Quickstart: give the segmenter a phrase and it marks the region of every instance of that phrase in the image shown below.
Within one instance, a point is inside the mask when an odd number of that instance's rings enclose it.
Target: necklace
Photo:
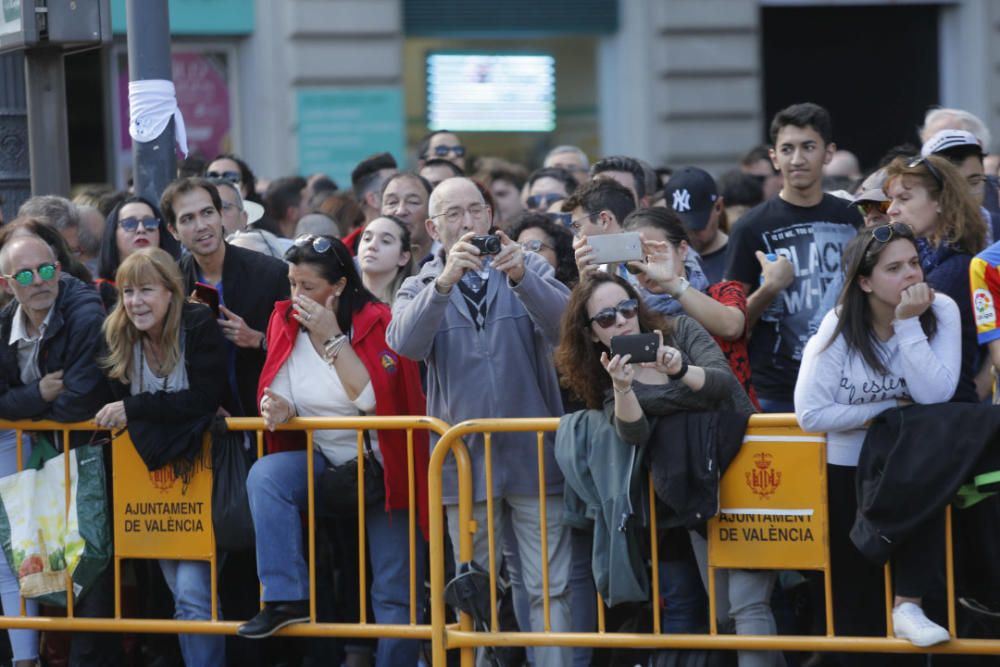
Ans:
[[[162,386],[158,390],[166,391],[169,377],[163,377],[163,367],[158,355],[154,349],[152,342],[145,338],[142,345],[142,354],[143,360],[155,378],[162,381]],[[140,372],[140,391],[145,391],[143,378],[144,374]],[[147,352],[152,361],[152,364],[147,357]],[[154,386],[154,390],[158,388]]]

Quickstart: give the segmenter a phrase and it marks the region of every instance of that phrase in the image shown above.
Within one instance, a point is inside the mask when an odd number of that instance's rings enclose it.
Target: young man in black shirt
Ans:
[[[727,278],[741,282],[748,293],[748,316],[753,327],[749,348],[754,385],[764,412],[793,412],[792,397],[803,348],[827,311],[835,304],[843,248],[863,222],[857,210],[822,190],[822,169],[837,148],[832,141],[829,113],[811,102],[789,106],[775,115],[770,131],[773,146],[769,151],[774,167],[782,173],[783,184],[779,194],[746,213],[730,238]]]

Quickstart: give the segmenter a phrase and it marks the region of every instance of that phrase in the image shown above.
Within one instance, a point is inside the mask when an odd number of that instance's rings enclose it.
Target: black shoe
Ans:
[[[308,622],[310,618],[308,599],[304,601],[278,602],[265,602],[265,606],[254,618],[240,626],[236,631],[239,636],[247,638],[265,638],[270,636],[280,629],[290,624]]]

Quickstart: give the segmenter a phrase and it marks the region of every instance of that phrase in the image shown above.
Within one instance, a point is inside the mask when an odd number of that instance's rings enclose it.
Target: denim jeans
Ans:
[[[269,602],[305,600],[309,599],[309,584],[300,514],[307,510],[307,459],[304,450],[267,455],[255,462],[248,476],[247,488],[256,534],[256,549],[259,578],[263,587],[263,600]],[[366,531],[372,568],[371,600],[376,623],[405,624],[410,623],[409,536],[408,510],[398,510],[388,513],[375,505],[366,508]],[[417,664],[420,643],[414,640],[382,639],[378,643],[376,667]],[[425,567],[425,542],[418,529],[416,535],[416,585],[418,618],[423,605],[423,586]],[[320,452],[313,452],[315,477],[323,470],[326,460]]]
[[[708,614],[706,593],[697,564],[693,559],[659,561],[660,590],[664,603],[661,619],[662,632],[670,634],[697,634],[707,632],[706,620]]]
[[[530,600],[530,626],[532,631],[542,631],[544,626],[543,605],[540,505],[537,496],[507,496],[494,499],[495,560],[500,563],[502,538],[509,528],[514,535],[521,566],[521,576]],[[550,627],[553,632],[568,632],[571,626],[569,581],[571,566],[570,528],[562,524],[563,503],[561,495],[551,495],[546,498],[550,605]],[[473,559],[485,568],[489,566],[489,550],[487,526],[487,503],[483,501],[473,504],[473,517],[479,528],[473,536]],[[569,667],[572,663],[572,648],[537,647],[533,651],[536,665],[540,667]],[[459,545],[458,518],[458,505],[447,505],[449,531],[453,545]],[[485,664],[481,652],[476,663]]]
[[[770,605],[770,600],[777,575],[776,571],[759,570],[721,569],[716,571],[716,614],[719,621],[726,623],[731,620],[735,625],[736,635],[776,635],[776,625]],[[743,650],[738,652],[738,667],[779,667],[785,664],[781,651],[753,651]],[[690,531],[691,543],[706,589],[708,580],[707,561],[707,540],[695,531]]]
[[[207,620],[211,618],[211,563],[204,561],[182,561],[160,559],[159,564],[165,580],[173,595],[175,611],[174,618],[178,620]],[[178,636],[185,667],[211,667],[225,664],[225,636],[206,634],[179,634]]]
[[[758,396],[758,401],[761,406],[761,411],[764,413],[794,413],[794,405],[793,401],[774,399],[769,399]]]
[[[5,616],[20,616],[20,596],[17,578],[11,570],[6,558],[0,557],[0,598]],[[14,661],[37,659],[39,646],[38,631],[25,629],[8,629],[8,633],[12,649]],[[15,431],[0,431],[0,478],[17,473],[16,442]],[[32,600],[26,600],[26,616],[36,616],[38,612],[38,604]],[[26,435],[22,441],[23,462],[27,460],[31,452],[29,439]]]

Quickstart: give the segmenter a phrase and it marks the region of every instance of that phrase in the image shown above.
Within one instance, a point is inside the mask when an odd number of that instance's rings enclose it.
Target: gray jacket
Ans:
[[[594,580],[598,591],[610,607],[623,602],[648,600],[649,587],[643,548],[643,532],[648,525],[646,484],[647,476],[643,461],[645,448],[629,445],[618,436],[614,427],[603,412],[598,410],[583,410],[565,416],[561,419],[555,442],[555,452],[558,463],[565,476],[564,499],[564,523],[593,532],[591,561]]]
[[[558,343],[561,319],[570,291],[556,279],[552,267],[536,253],[525,253],[525,277],[513,287],[504,274],[490,269],[486,295],[487,310],[485,327],[478,332],[458,285],[448,294],[439,294],[433,283],[445,266],[440,256],[425,264],[418,275],[406,279],[397,295],[386,339],[391,348],[407,358],[427,361],[427,406],[429,414],[453,425],[468,419],[562,416],[563,408],[551,350]],[[501,433],[493,436],[493,496],[538,495],[537,438],[535,433]],[[465,439],[472,460],[474,497],[477,502],[487,498],[483,436],[475,435]],[[552,455],[552,433],[546,435],[545,471],[547,494],[562,493],[562,477]],[[453,457],[447,457],[443,475],[444,501],[449,505],[457,502],[457,475]]]

